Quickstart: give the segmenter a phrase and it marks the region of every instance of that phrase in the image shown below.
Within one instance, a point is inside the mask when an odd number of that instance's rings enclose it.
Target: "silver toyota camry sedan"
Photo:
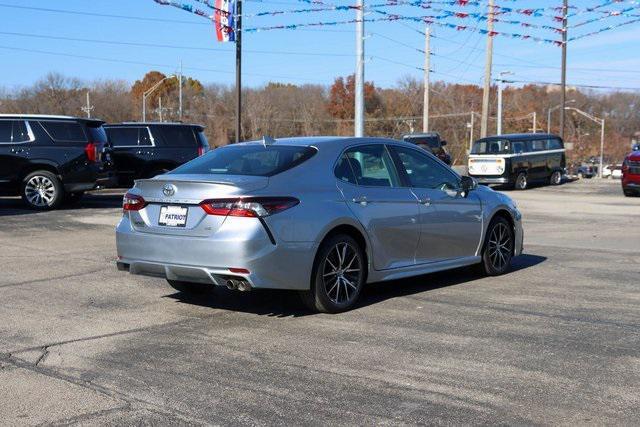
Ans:
[[[137,181],[124,197],[122,218],[116,229],[118,269],[132,273],[166,278],[170,285],[181,292],[205,292],[217,285],[243,291],[255,288],[297,289],[311,309],[325,312],[341,312],[354,306],[365,283],[396,279],[477,264],[489,275],[501,275],[509,270],[512,257],[521,254],[523,246],[521,215],[514,202],[507,196],[476,184],[473,179],[459,175],[431,154],[411,144],[389,139],[368,138],[313,137],[307,138],[266,139],[218,148],[164,175]]]

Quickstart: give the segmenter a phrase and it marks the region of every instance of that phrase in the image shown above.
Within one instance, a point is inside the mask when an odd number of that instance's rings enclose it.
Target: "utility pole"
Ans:
[[[537,133],[537,112],[534,111],[533,114],[533,133]]]
[[[491,81],[493,46],[493,38],[492,34],[494,26],[494,0],[489,0],[488,11],[488,35],[486,53],[485,70],[482,105],[481,130],[480,134],[481,138],[487,137],[489,113],[489,104]]]
[[[431,29],[429,25],[427,25],[425,33],[425,53],[424,76],[424,89],[423,112],[423,132],[428,132],[429,130],[430,97],[430,58],[431,52],[430,45],[431,33]]]
[[[504,80],[503,76],[513,74],[512,72],[508,71],[499,72],[500,78],[498,81],[498,101],[497,124],[497,135],[502,135],[503,112],[502,114],[503,108],[503,92],[505,80]]]
[[[183,64],[181,60],[180,62],[179,83],[179,120],[182,121],[183,115]]]
[[[162,103],[162,99],[160,95],[159,100],[159,110],[158,108],[159,116],[159,120],[162,124],[163,121],[162,110],[163,110]]]
[[[87,115],[87,118],[91,118],[91,112],[94,108],[95,107],[91,105],[90,100],[90,93],[87,89],[86,96],[86,106],[81,108]]]
[[[355,85],[355,107],[354,105],[355,120],[354,133],[355,137],[360,137],[364,136],[364,112],[365,108],[364,93],[364,6],[364,0],[357,0],[356,5],[356,62]]]
[[[242,86],[241,82],[242,50],[242,0],[236,0],[236,27],[235,31],[236,53],[236,127],[235,138],[237,143],[241,141],[241,134],[242,128],[241,124],[242,116]]]
[[[470,117],[470,132],[469,147],[469,151],[470,153],[473,147],[474,127],[474,120],[475,112],[471,112]]]
[[[503,82],[499,80],[498,85],[498,101],[497,122],[497,135],[501,135],[502,133],[502,106],[503,86]]]
[[[560,136],[564,141],[565,133],[565,115],[566,95],[566,77],[567,55],[567,28],[568,0],[563,0],[563,7],[562,14],[563,18],[562,25],[562,37],[561,82],[561,105],[562,107],[560,113]]]

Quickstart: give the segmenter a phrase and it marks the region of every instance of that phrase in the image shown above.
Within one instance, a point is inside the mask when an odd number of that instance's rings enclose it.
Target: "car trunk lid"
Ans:
[[[147,204],[144,209],[131,213],[132,226],[137,232],[198,237],[207,237],[215,234],[225,221],[226,216],[207,215],[200,205],[202,201],[210,199],[229,198],[247,196],[252,192],[266,187],[269,181],[268,177],[226,175],[222,176],[165,174],[152,179],[137,180],[134,189],[135,194],[142,196]]]

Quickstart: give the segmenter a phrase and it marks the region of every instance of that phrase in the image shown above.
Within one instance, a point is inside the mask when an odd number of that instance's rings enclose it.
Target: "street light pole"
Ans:
[[[142,114],[142,121],[146,123],[146,98],[152,93],[159,88],[162,83],[166,80],[173,78],[176,78],[176,75],[170,75],[172,76],[165,77],[152,86],[152,87],[143,93],[142,98],[143,103]]]
[[[498,80],[498,95],[497,128],[497,135],[502,135],[502,128],[503,94],[504,85],[507,81],[502,78],[504,76],[509,75],[514,73],[508,71],[504,71],[499,73],[500,77]]]
[[[548,109],[547,126],[547,133],[550,134],[551,132],[551,113],[556,110],[562,107],[563,103]],[[577,100],[573,99],[571,100],[570,100],[565,103],[564,104],[575,103],[576,101]]]

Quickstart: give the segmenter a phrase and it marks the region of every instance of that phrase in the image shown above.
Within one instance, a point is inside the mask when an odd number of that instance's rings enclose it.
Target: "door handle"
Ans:
[[[431,204],[431,199],[429,198],[425,198],[418,200],[418,203],[425,206],[430,206]]]
[[[353,198],[352,200],[354,203],[358,203],[362,205],[367,205],[368,202],[366,196],[361,196],[357,198]]]
[[[9,151],[11,151],[11,153],[15,153],[15,154],[24,152],[24,149],[17,149],[13,148]]]

